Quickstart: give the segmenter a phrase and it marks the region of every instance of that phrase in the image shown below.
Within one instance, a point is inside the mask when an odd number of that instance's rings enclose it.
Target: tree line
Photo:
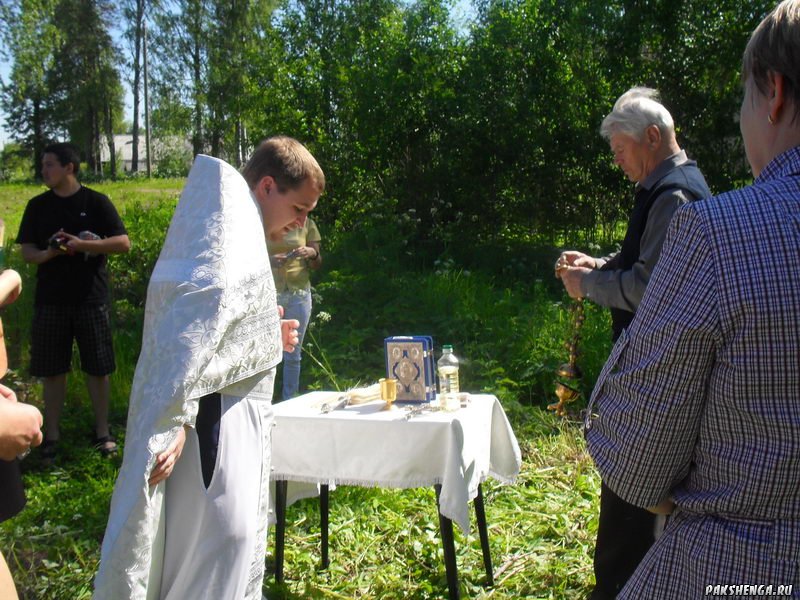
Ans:
[[[266,136],[283,132],[305,141],[324,167],[330,184],[319,212],[338,231],[352,231],[365,222],[400,234],[411,243],[435,245],[440,250],[459,239],[524,238],[537,235],[552,239],[576,230],[607,233],[629,208],[630,186],[614,167],[598,126],[618,95],[633,85],[657,86],[677,125],[680,144],[698,161],[713,190],[722,191],[749,177],[739,136],[737,118],[741,99],[740,58],[750,33],[775,0],[474,0],[470,23],[456,23],[452,13],[463,6],[447,0],[2,0],[2,43],[13,68],[0,90],[8,128],[35,162],[44,144],[55,138],[69,139],[81,146],[91,171],[100,170],[99,147],[103,137],[114,155],[113,133],[123,130],[123,79],[128,80],[134,98],[132,135],[141,135],[145,50],[149,72],[149,117],[154,137],[177,136],[191,141],[192,153],[207,153],[241,166],[255,143]],[[110,176],[119,171],[112,159]]]

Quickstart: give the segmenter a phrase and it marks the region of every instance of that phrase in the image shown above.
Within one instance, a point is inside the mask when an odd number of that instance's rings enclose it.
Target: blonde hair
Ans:
[[[766,94],[769,72],[781,73],[784,77],[784,85],[785,95],[791,99],[794,106],[793,121],[800,113],[800,0],[784,0],[773,9],[761,22],[751,35],[745,50],[742,63],[742,81],[746,82],[751,76],[756,87],[762,94]]]
[[[648,127],[656,125],[664,138],[674,132],[674,122],[669,112],[660,102],[659,94],[657,90],[645,87],[635,87],[630,89],[617,99],[611,113],[603,120],[600,131],[601,135],[608,141],[614,133],[621,133],[641,141]]]
[[[287,136],[275,136],[263,140],[256,149],[242,170],[242,174],[250,188],[254,188],[263,177],[272,176],[281,192],[296,189],[309,179],[313,182],[320,194],[325,190],[325,176],[317,161],[304,145],[295,139]]]

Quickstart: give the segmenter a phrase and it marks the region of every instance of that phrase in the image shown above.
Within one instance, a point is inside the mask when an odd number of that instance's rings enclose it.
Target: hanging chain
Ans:
[[[555,393],[559,401],[548,405],[548,409],[555,411],[556,415],[563,416],[567,413],[564,404],[572,402],[580,396],[580,392],[577,386],[582,376],[581,372],[577,364],[577,360],[580,353],[579,344],[581,337],[581,329],[585,319],[585,312],[583,299],[578,299],[573,302],[570,308],[571,323],[568,337],[564,344],[569,353],[568,362],[560,365],[555,373],[560,379],[556,382]]]

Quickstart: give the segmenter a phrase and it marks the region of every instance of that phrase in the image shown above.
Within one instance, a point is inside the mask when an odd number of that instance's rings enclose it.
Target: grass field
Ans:
[[[478,535],[456,533],[457,559],[464,598],[584,598],[592,585],[591,554],[596,526],[599,483],[576,424],[549,414],[555,366],[567,359],[563,342],[569,331],[569,303],[552,278],[553,249],[530,246],[527,267],[509,272],[470,269],[445,257],[429,270],[394,269],[385,277],[392,259],[361,252],[338,231],[338,247],[325,246],[326,224],[322,223],[324,267],[315,279],[315,312],[307,340],[302,383],[308,389],[342,389],[381,377],[384,336],[423,332],[434,336],[437,345],[452,343],[462,360],[462,390],[493,392],[502,401],[523,450],[523,467],[515,486],[499,486],[490,480],[484,488],[496,585],[490,589],[482,587],[484,577]],[[286,585],[276,587],[267,576],[264,589],[270,598],[447,598],[447,590],[432,489],[390,490],[341,487],[331,495],[331,568],[319,571],[318,505],[310,499],[289,507],[287,523]],[[30,504],[21,514],[0,526],[0,539],[23,599],[89,599],[119,459],[103,460],[88,447],[92,417],[79,371],[73,372],[62,427],[63,453],[55,468],[44,468],[35,452],[23,462]],[[129,255],[112,259],[115,340],[119,369],[112,378],[112,426],[123,442],[128,393],[139,350],[144,292],[182,182],[178,180],[142,180],[91,186],[109,195],[122,213],[134,247]],[[27,401],[41,406],[39,386],[25,376],[34,269],[22,265],[18,250],[6,243],[7,264],[24,273],[24,297],[3,312],[12,369],[10,382]],[[589,305],[582,344],[583,391],[588,393],[609,349],[607,314]],[[26,200],[44,188],[5,184],[0,187],[0,214],[6,222],[6,238],[13,241]]]

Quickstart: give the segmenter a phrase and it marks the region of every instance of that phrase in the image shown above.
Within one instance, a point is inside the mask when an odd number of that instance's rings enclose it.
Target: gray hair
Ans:
[[[674,122],[669,112],[661,103],[658,91],[654,89],[645,87],[633,87],[618,98],[610,114],[606,116],[601,125],[600,132],[604,139],[609,140],[613,134],[620,133],[625,134],[637,140],[641,141],[648,127],[655,125],[664,137],[674,134]]]

